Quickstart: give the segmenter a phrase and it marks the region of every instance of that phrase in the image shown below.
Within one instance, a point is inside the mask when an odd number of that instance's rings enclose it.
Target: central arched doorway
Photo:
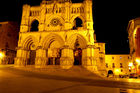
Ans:
[[[29,59],[29,61],[27,65],[35,65],[36,52],[35,50],[30,50]]]
[[[82,49],[80,47],[80,43],[79,45],[78,37],[75,42],[74,49],[74,65],[82,65]]]
[[[74,65],[82,65],[82,49],[80,48],[76,48],[74,51]]]
[[[58,41],[54,41],[52,42],[51,42],[47,51],[48,53],[48,64],[46,65],[60,65],[60,59],[61,55],[60,44]]]
[[[36,52],[35,44],[32,42],[29,46],[29,53],[28,51],[29,55],[29,62],[28,60],[27,65],[35,65]]]

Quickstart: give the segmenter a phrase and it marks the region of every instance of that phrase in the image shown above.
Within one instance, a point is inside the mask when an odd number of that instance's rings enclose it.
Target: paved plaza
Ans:
[[[101,77],[97,75],[87,71],[84,68],[80,67],[75,67],[69,70],[64,70],[56,68],[54,69],[50,68],[42,69],[36,69],[32,67],[28,68],[18,68],[11,65],[7,66],[0,66],[0,93],[140,93],[140,80],[138,79],[117,79],[111,78]],[[74,73],[74,70],[78,70],[76,71]]]

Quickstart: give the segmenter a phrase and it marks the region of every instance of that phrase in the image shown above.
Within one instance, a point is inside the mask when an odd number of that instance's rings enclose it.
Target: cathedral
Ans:
[[[37,6],[23,5],[23,9],[21,22],[19,36],[17,51],[17,55],[15,59],[15,65],[18,66],[22,66],[33,65],[37,68],[42,68],[46,66],[53,65],[58,65],[63,69],[69,69],[73,66],[81,66],[91,71],[95,72],[106,73],[105,66],[105,43],[100,43],[96,42],[96,36],[94,33],[93,25],[92,6],[92,0],[84,0],[83,2],[79,3],[72,3],[71,0],[44,0],[39,4],[41,5]]]

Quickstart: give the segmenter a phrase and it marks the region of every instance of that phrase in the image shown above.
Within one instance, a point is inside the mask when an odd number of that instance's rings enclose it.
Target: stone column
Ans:
[[[46,56],[46,50],[44,49],[40,46],[38,46],[36,50],[36,54],[35,65],[36,68],[45,67],[47,63],[48,59]]]
[[[17,54],[15,60],[15,64],[14,62],[15,66],[26,66],[28,61],[29,51],[20,47],[18,47],[17,50]]]
[[[82,65],[87,69],[91,71],[97,72],[97,67],[96,63],[97,61],[95,57],[94,56],[94,45],[88,45],[85,50],[84,48],[82,51]]]
[[[73,66],[74,59],[73,55],[74,57],[73,53],[73,49],[69,48],[70,47],[65,45],[62,49],[61,54],[60,62],[60,66],[64,69],[68,69]]]

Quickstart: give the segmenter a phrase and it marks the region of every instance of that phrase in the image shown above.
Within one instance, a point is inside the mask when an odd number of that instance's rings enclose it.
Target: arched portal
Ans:
[[[42,42],[42,45],[45,50],[46,48],[46,56],[48,59],[47,65],[60,65],[61,50],[61,48],[64,44],[64,40],[61,38],[62,37],[56,34],[50,34],[44,38]]]
[[[74,58],[74,62],[73,65],[82,65],[82,56],[83,58],[85,54],[81,52],[83,52],[83,49],[85,49],[87,45],[87,41],[86,40],[82,35],[78,34],[73,34],[68,40],[69,47],[73,49]]]
[[[31,25],[31,27],[30,31],[33,32],[37,32],[38,30],[39,23],[38,20],[34,20]]]
[[[82,48],[81,50],[80,45],[77,38],[74,46],[74,65],[82,65]]]
[[[110,70],[108,71],[108,75],[111,74],[113,74],[113,72],[114,71]]]
[[[34,42],[36,42],[35,38],[34,38],[31,36],[30,36],[26,38],[23,44],[23,46],[25,50],[25,54],[24,55],[27,60],[27,63],[25,64],[30,65],[35,65],[36,51],[36,43]]]
[[[55,41],[51,42],[47,51],[49,59],[48,61],[48,65],[60,65],[61,49],[60,51],[60,48],[61,46],[59,42],[58,41]]]

